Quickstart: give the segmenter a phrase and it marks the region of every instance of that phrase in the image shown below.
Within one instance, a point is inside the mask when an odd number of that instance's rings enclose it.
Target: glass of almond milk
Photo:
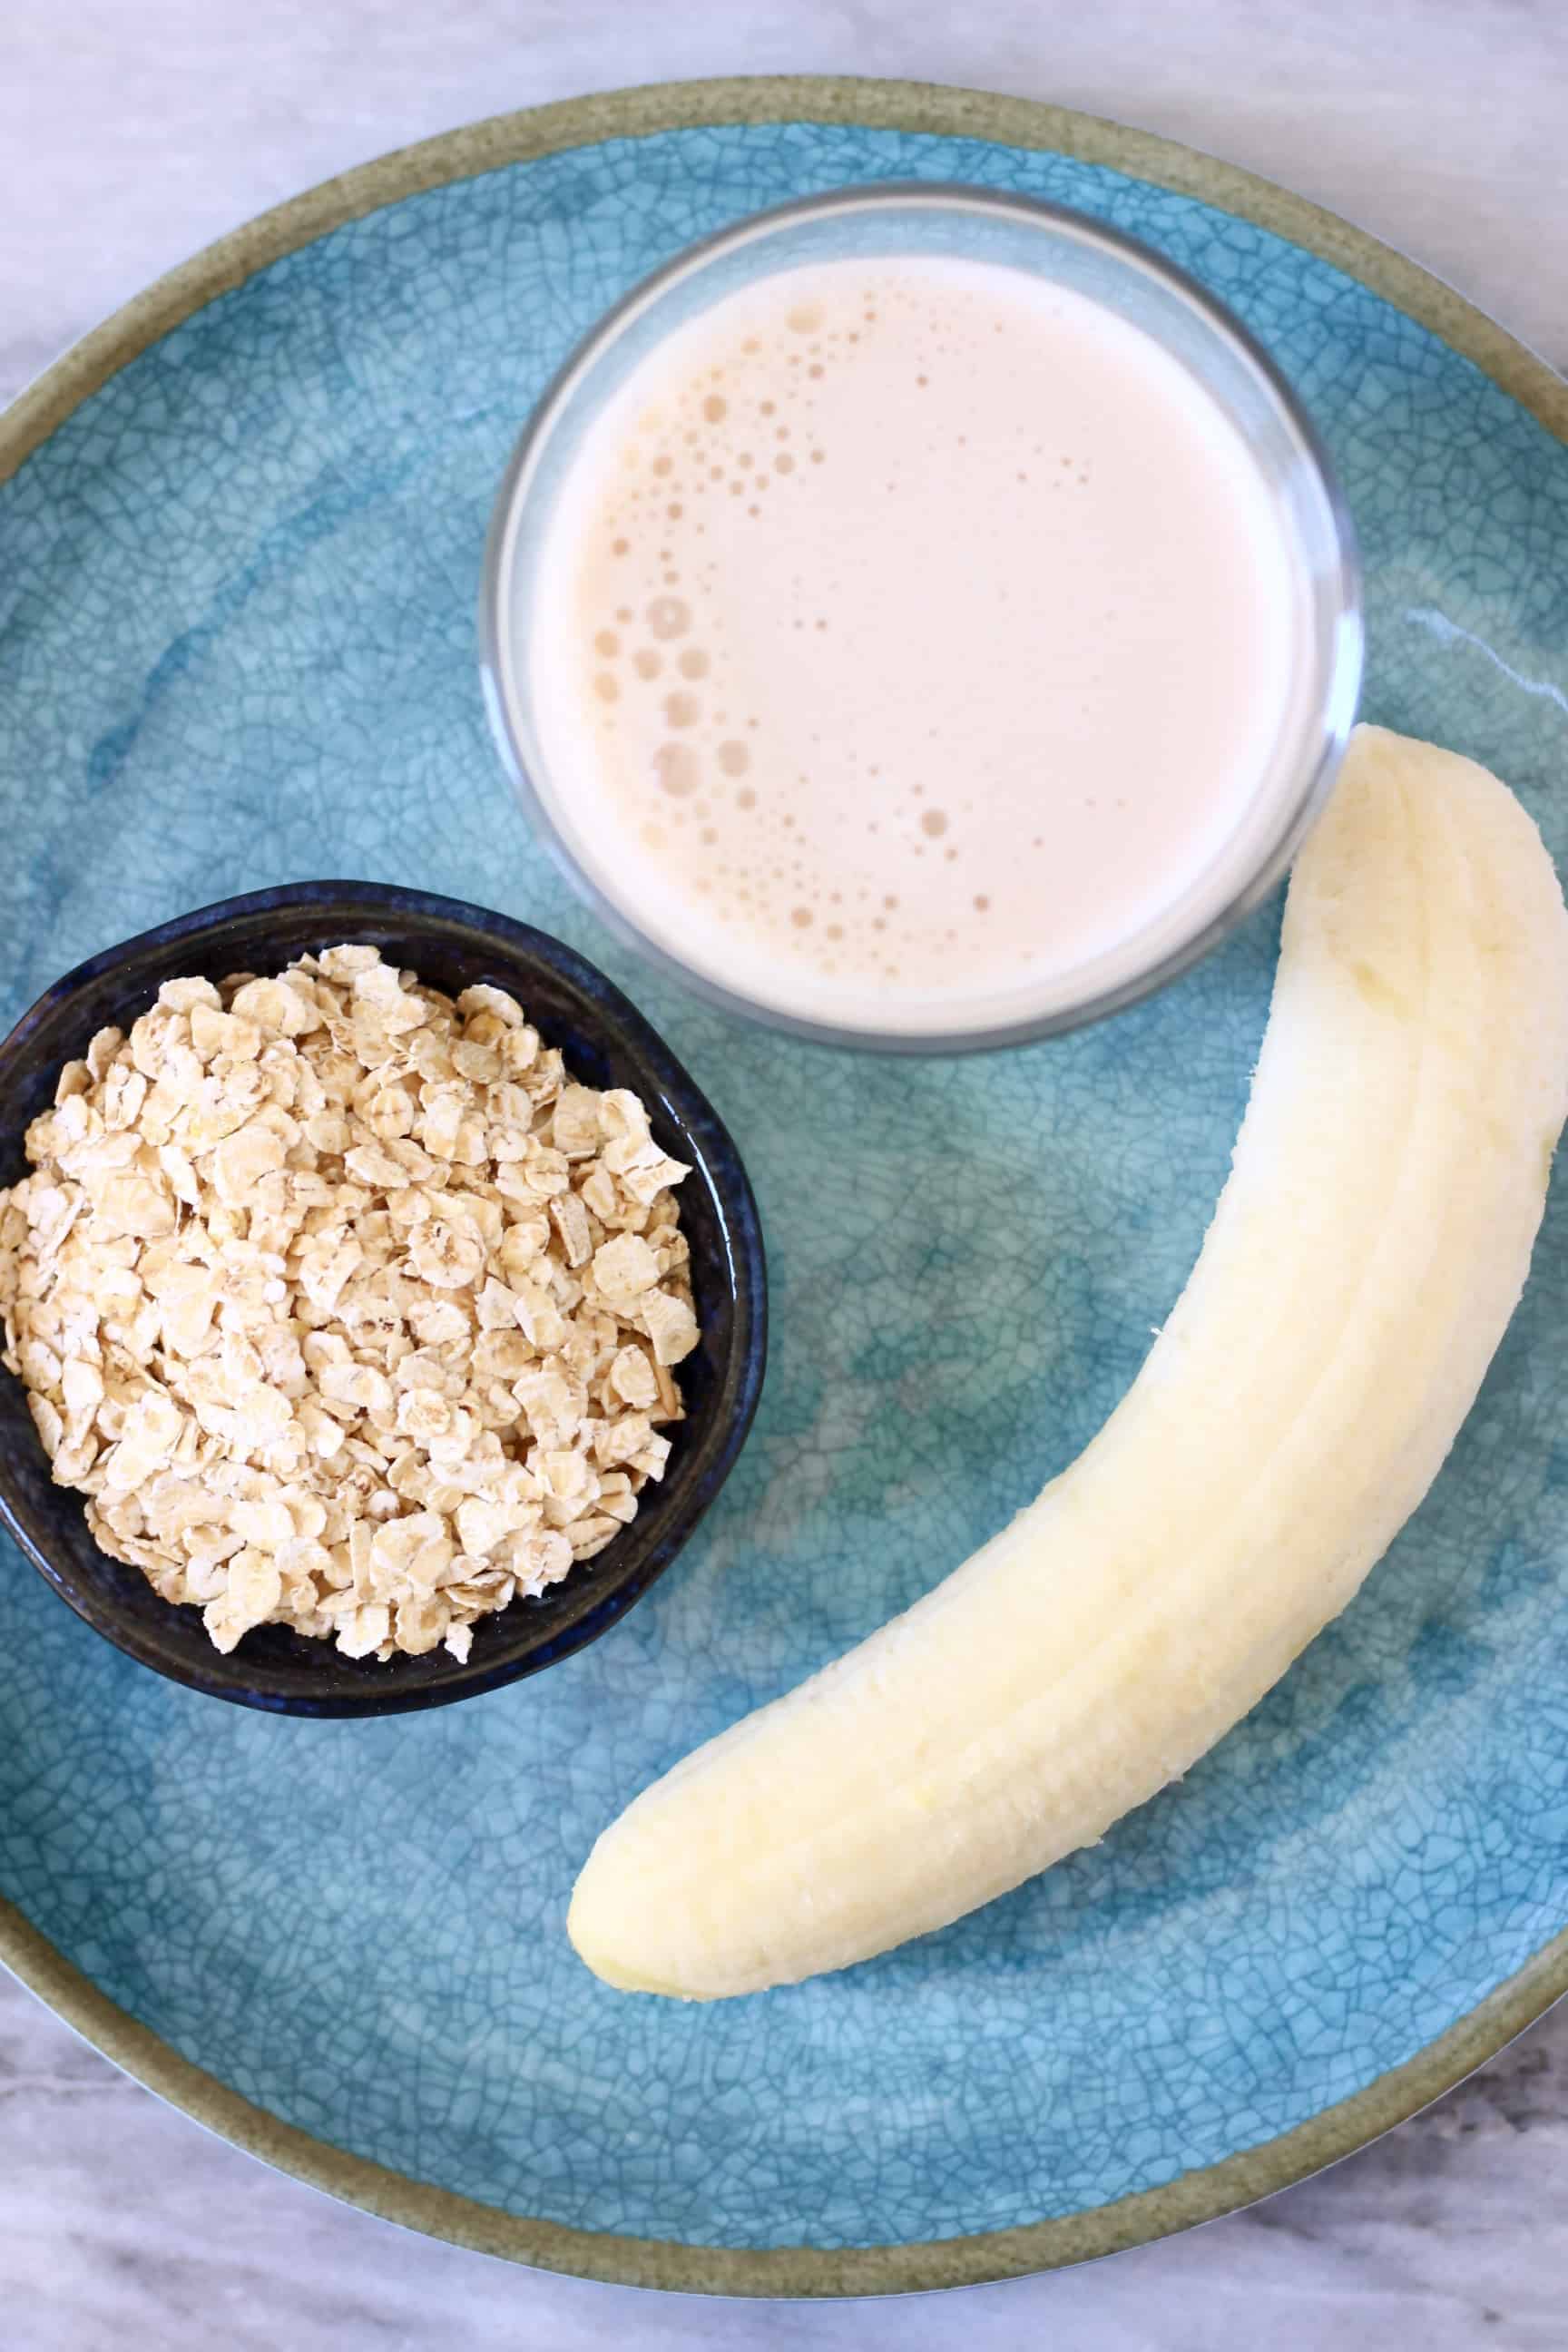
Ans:
[[[581,345],[547,394],[516,451],[491,525],[481,616],[485,688],[498,738],[530,815],[600,913],[621,933],[728,1008],[836,1043],[927,1052],[996,1045],[1068,1027],[1124,1005],[1190,965],[1255,907],[1279,878],[1328,793],[1354,713],[1363,656],[1358,562],[1344,504],[1303,409],[1258,345],[1210,296],[1157,255],[1083,215],[961,186],[889,185],[810,198],[750,220],[684,253],[622,301]]]

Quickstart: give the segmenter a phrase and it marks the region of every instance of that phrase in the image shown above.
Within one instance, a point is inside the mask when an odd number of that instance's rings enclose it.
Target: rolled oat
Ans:
[[[128,1034],[106,1028],[60,1073],[54,1107],[27,1130],[28,1176],[0,1196],[0,1297],[6,1368],[21,1378],[57,1482],[86,1494],[88,1524],[106,1552],[141,1568],[165,1600],[199,1605],[214,1644],[230,1651],[254,1625],[282,1622],[354,1656],[468,1650],[475,1620],[558,1581],[635,1517],[642,1485],[662,1476],[681,1404],[671,1371],[699,1339],[673,1188],[689,1171],[661,1150],[637,1095],[577,1084],[503,990],[474,986],[452,1002],[363,945],[340,945],[275,975],[170,981]]]

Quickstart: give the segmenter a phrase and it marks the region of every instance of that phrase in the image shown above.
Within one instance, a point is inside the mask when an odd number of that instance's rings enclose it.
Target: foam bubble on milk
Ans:
[[[889,991],[983,990],[1081,955],[1161,900],[1227,830],[1260,759],[1291,646],[1290,579],[1246,457],[1164,354],[1080,298],[986,265],[936,260],[820,264],[743,290],[676,331],[638,368],[586,435],[545,551],[532,667],[536,710],[553,773],[571,777],[571,824],[635,911],[661,910],[685,953],[749,990],[770,964],[775,998],[841,983]],[[1153,414],[1164,462],[1142,449]],[[1173,556],[1172,535],[1186,526],[1195,546]]]

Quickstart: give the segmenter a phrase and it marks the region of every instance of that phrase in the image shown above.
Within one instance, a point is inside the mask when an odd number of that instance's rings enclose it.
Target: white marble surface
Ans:
[[[1568,360],[1568,10],[1549,0],[1098,0],[1087,9],[1058,0],[715,0],[683,10],[639,0],[0,0],[0,398],[155,272],[262,206],[386,148],[489,112],[626,81],[732,71],[858,70],[991,86],[1119,116],[1253,165],[1358,219],[1452,279],[1562,364]],[[7,1980],[0,1980],[0,2340],[7,2352],[567,2352],[610,2342],[640,2352],[703,2346],[992,2352],[1048,2343],[1080,2352],[1215,2352],[1236,2342],[1363,2352],[1417,2340],[1425,2352],[1547,2352],[1568,2342],[1568,2008],[1436,2109],[1331,2173],[1242,2216],[1082,2272],[893,2306],[743,2306],[653,2297],[537,2276],[399,2233],[264,2171],[121,2078]]]

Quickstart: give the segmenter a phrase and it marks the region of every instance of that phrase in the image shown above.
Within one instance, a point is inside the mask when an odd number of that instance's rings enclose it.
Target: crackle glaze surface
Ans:
[[[0,491],[0,909],[5,1019],[91,950],[221,894],[324,873],[404,882],[489,904],[567,937],[627,986],[711,1097],[751,1167],[770,1241],[774,1334],[767,1391],[748,1451],[690,1550],[623,1628],[538,1681],[429,1717],[325,1725],[251,1717],[160,1683],[101,1644],[7,1548],[0,1566],[0,1890],[112,2000],[226,2084],[329,2143],[511,2212],[706,2246],[857,2245],[989,2231],[1093,2207],[1272,2138],[1410,2056],[1516,1969],[1561,1926],[1568,1857],[1568,1462],[1558,1437],[1568,1214],[1558,1185],[1526,1301],[1437,1489],[1352,1610],[1205,1764],[1095,1849],[949,1932],[847,1976],[710,2011],[616,1997],[585,1975],[562,1933],[574,1871],[604,1822],[688,1746],[796,1678],[924,1590],[1070,1458],[1123,1391],[1191,1263],[1225,1171],[1266,1008],[1278,919],[1267,914],[1177,988],[1100,1029],[999,1059],[879,1065],[732,1026],[641,969],[600,931],[525,836],[487,738],[474,664],[473,602],[490,495],[524,413],[569,344],[626,284],[692,236],[781,197],[860,179],[955,177],[1069,201],[1150,239],[1223,294],[1295,377],[1342,467],[1369,565],[1370,716],[1475,753],[1507,775],[1568,854],[1568,452],[1468,363],[1354,281],[1259,228],[1097,167],[967,140],[796,124],[672,132],[562,153],[416,196],[322,237],[202,310],[89,398]]]

